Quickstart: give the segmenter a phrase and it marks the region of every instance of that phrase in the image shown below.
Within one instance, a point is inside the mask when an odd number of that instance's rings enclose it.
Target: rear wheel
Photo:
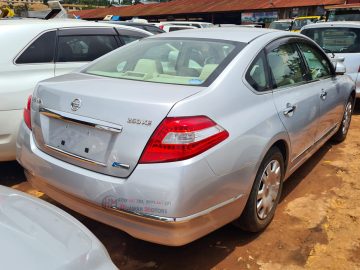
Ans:
[[[281,193],[284,174],[284,159],[282,154],[277,147],[273,147],[269,151],[262,162],[257,174],[253,187],[244,210],[240,218],[235,223],[237,226],[246,231],[254,232],[258,232],[266,228],[274,217],[275,210],[279,201]]]
[[[350,97],[346,105],[344,113],[339,129],[335,134],[332,139],[335,142],[339,143],[344,141],[345,140],[350,126],[353,109],[354,104],[354,100],[353,97]]]

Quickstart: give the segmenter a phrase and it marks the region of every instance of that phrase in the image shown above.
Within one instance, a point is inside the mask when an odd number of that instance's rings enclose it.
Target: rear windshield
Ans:
[[[360,30],[356,28],[350,28],[340,27],[336,28],[333,27],[329,28],[305,29],[301,33],[309,37],[319,44],[326,52],[341,53],[356,53],[360,52]]]
[[[313,18],[311,19],[304,19],[294,20],[293,27],[292,25],[292,30],[299,30],[304,26],[309,24],[314,23],[318,21],[318,19]]]
[[[125,79],[150,82],[174,84],[207,86],[215,79],[245,45],[244,43],[204,39],[179,39],[151,38],[135,42],[127,46],[113,52],[93,64],[84,71],[85,73],[95,75],[121,79]]]
[[[291,24],[291,22],[272,22],[269,27],[269,28],[273,29],[284,30],[290,30]]]

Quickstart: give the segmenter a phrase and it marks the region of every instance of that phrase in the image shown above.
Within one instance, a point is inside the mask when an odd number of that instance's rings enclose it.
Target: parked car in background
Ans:
[[[238,26],[243,27],[258,28],[263,28],[263,25],[261,24],[242,24]]]
[[[252,28],[253,27],[258,28],[262,28],[262,25],[260,24],[219,24],[216,26],[221,27],[248,27]]]
[[[182,30],[195,29],[196,29],[198,28],[194,26],[180,25],[175,25],[167,24],[169,25],[165,25],[161,28],[166,32],[170,32]]]
[[[291,30],[293,32],[300,32],[301,28],[305,26],[306,25],[318,22],[323,17],[319,16],[304,16],[302,17],[298,17],[294,18],[293,23]]]
[[[279,30],[290,31],[292,27],[293,23],[293,20],[291,19],[284,19],[282,20],[278,20],[271,22],[271,24],[269,26],[270,29],[275,29]]]
[[[283,182],[328,140],[343,141],[349,129],[355,96],[355,83],[339,69],[335,70],[328,57],[314,41],[299,34],[267,29],[238,27],[180,31],[149,37],[110,53],[77,72],[44,81],[38,85],[26,108],[17,143],[17,159],[25,169],[27,178],[34,187],[70,208],[92,218],[118,228],[138,238],[162,244],[176,246],[183,245],[201,237],[234,220],[242,229],[253,232],[263,231],[271,221],[280,198]]]
[[[328,22],[326,23],[319,23],[305,26],[302,30],[301,33],[311,38],[328,53],[331,58],[344,58],[344,63],[346,67],[346,72],[356,83],[356,96],[360,98],[360,22]]]
[[[113,270],[117,269],[111,260],[105,248],[97,238],[83,225],[73,217],[57,207],[39,199],[19,191],[2,186],[0,186],[0,199],[1,203],[0,212],[0,256],[2,269],[34,269],[38,270],[59,269],[100,270]]]
[[[214,24],[206,22],[187,21],[162,21],[164,22],[155,23],[151,23],[161,29],[162,29],[167,25],[187,26],[190,26],[198,28],[207,28],[214,27]]]
[[[134,22],[124,21],[113,21],[109,20],[111,21],[100,21],[98,22],[107,23],[121,25],[129,26],[145,30],[153,34],[160,34],[166,32],[153,24],[143,23]]]
[[[138,39],[151,35],[151,33],[136,28],[76,20],[65,20],[59,19],[53,20],[24,19],[20,20],[8,20],[0,21],[0,123],[0,161],[15,160],[15,144],[17,132],[22,116],[22,110],[26,103],[27,96],[32,92],[37,82],[49,78],[67,73],[123,45]]]

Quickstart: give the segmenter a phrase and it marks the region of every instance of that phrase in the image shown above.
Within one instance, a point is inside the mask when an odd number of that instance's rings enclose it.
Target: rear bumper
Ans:
[[[86,216],[120,229],[137,238],[156,243],[173,246],[180,246],[195,240],[238,218],[243,210],[247,199],[246,190],[249,183],[240,180],[238,173],[231,177],[215,175],[209,167],[205,159],[186,161],[180,165],[175,163],[138,166],[129,178],[124,179],[96,173],[67,163],[52,157],[39,150],[36,146],[31,133],[23,123],[17,140],[17,159],[27,171],[26,175],[32,185],[64,205]]]
[[[235,219],[244,207],[245,201],[242,196],[236,200],[232,201],[205,214],[192,218],[183,218],[178,221],[174,218],[172,221],[168,218],[155,217],[145,216],[141,216],[137,214],[114,209],[107,209],[78,198],[62,191],[50,185],[43,179],[32,175],[27,172],[26,175],[28,180],[35,188],[43,191],[50,197],[71,209],[84,215],[124,231],[136,238],[155,243],[171,246],[179,246],[184,245],[197,239],[228,223],[231,220]]]

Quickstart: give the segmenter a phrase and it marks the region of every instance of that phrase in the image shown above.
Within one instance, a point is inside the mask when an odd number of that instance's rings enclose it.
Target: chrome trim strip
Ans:
[[[81,116],[58,111],[45,108],[39,108],[39,112],[43,115],[52,118],[62,120],[66,122],[70,122],[76,124],[84,125],[103,130],[108,131],[115,133],[121,133],[123,128],[122,126],[109,123],[102,121]]]
[[[176,218],[177,217],[162,217],[160,216],[143,213],[136,212],[115,208],[117,207],[106,208],[104,209],[109,209],[120,213],[124,213],[133,215],[138,216],[144,218],[152,219],[165,222],[172,222],[174,223],[187,222],[191,220],[208,214],[217,209],[225,206],[228,204],[232,203],[241,198],[245,195],[241,194],[237,196],[202,211],[189,216]]]
[[[77,160],[88,162],[88,163],[98,165],[103,167],[107,167],[107,165],[103,163],[95,161],[79,156],[62,150],[46,144],[44,144],[45,146],[46,147],[52,150],[60,153],[72,158],[79,159]]]
[[[95,128],[104,130],[116,133],[121,133],[122,131],[122,129],[114,128],[101,125],[95,125]]]

